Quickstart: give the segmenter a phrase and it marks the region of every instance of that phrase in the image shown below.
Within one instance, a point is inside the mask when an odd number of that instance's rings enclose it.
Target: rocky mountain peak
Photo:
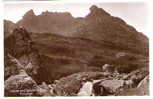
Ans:
[[[32,9],[30,10],[24,14],[23,18],[31,17],[36,16],[33,10]]]
[[[72,17],[71,13],[67,12],[52,12],[46,11],[44,13],[43,11],[40,15],[40,16],[43,15],[47,15],[45,16],[49,15],[52,16],[56,15],[60,16],[71,17],[72,19]]]
[[[111,15],[104,10],[105,9],[99,8],[95,5],[94,5],[90,7],[90,12],[87,16],[87,17],[91,17],[104,16],[109,16]]]

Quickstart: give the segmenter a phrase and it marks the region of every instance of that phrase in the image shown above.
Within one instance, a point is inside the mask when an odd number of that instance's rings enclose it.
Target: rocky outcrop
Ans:
[[[12,96],[10,97],[15,96],[51,96],[50,92],[48,91],[51,90],[48,85],[47,85],[43,83],[42,85],[38,85],[34,79],[27,74],[28,70],[27,72],[27,67],[25,67],[19,62],[20,61],[10,55],[7,55],[7,61],[9,61],[9,64],[5,65],[8,67],[5,67],[5,78],[8,78],[5,81],[5,96]],[[31,68],[30,66],[29,68]]]
[[[141,80],[137,86],[138,87],[124,89],[124,90],[117,94],[115,95],[120,96],[149,96],[149,92],[150,94],[149,89],[149,78],[148,77],[150,76],[146,76],[143,80]]]
[[[19,61],[10,55],[9,54],[5,56],[5,61],[6,59],[5,64],[6,62],[5,66],[4,71],[5,72],[4,77],[5,80],[9,77],[13,75],[16,75],[20,73],[18,72],[22,69],[24,69],[24,68],[19,62]]]
[[[5,81],[5,96],[37,96],[37,85],[35,81],[29,76],[24,72],[26,71],[19,71],[21,72],[17,75],[13,75],[10,77]]]
[[[147,76],[138,84],[137,88],[145,86],[145,84],[149,83],[149,75]]]
[[[7,68],[14,68],[10,62],[10,58],[9,60],[7,56],[9,54],[13,56],[14,57],[19,60],[19,62],[23,65],[26,70],[26,71],[31,77],[37,81],[40,81],[40,76],[39,78],[40,74],[38,73],[43,72],[44,68],[43,71],[41,68],[42,64],[40,56],[38,51],[34,46],[34,44],[31,38],[29,33],[22,27],[21,27],[19,28],[14,29],[13,33],[9,36],[10,37],[5,38],[5,65],[6,69],[5,70],[9,69]],[[8,77],[8,73],[5,77],[7,78]]]
[[[107,91],[107,94],[113,94],[118,92],[122,90],[123,90],[124,84],[124,80],[106,80],[100,83],[100,85],[104,87],[103,88]]]
[[[90,8],[90,13],[86,16],[87,18],[100,17],[106,17],[104,16],[108,17],[111,15],[104,10],[105,9],[99,8],[95,5],[92,5]]]
[[[40,15],[35,15],[33,11],[34,10],[32,10],[28,11],[28,12],[24,14],[23,19],[17,22],[17,25],[22,26],[24,26],[28,31],[38,33],[57,33],[55,34],[61,33],[65,31],[65,28],[68,28],[70,25],[71,24],[74,22],[73,18],[71,14],[67,12],[61,13],[56,12],[54,13],[46,11],[41,13]],[[65,23],[70,22],[67,24]]]
[[[6,80],[5,81],[5,96],[36,96],[37,94],[37,85],[35,81],[26,73],[24,66],[22,66],[18,60],[13,57],[9,55],[8,58],[9,56],[9,61],[13,62],[11,63],[12,65],[10,66],[13,66],[9,68],[11,68],[10,70],[12,71],[6,71],[6,73],[10,72],[10,77]],[[13,69],[15,68],[16,70]]]
[[[12,35],[12,33],[14,29],[15,27],[16,29],[16,24],[11,21],[7,20],[4,20],[4,38],[8,37],[11,33]]]

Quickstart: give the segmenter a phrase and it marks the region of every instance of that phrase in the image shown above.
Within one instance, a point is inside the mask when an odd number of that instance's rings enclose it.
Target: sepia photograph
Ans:
[[[149,33],[147,32],[148,8],[148,4],[144,2],[101,2],[93,3],[89,2],[83,3],[58,3],[60,2],[41,3],[37,2],[33,3],[20,2],[16,3],[5,3],[4,6],[4,97],[30,97],[36,96],[40,97],[47,96],[51,97],[60,96],[127,96],[149,96],[149,47]]]

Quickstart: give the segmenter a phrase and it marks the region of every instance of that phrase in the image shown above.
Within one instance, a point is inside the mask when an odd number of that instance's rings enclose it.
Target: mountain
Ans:
[[[33,10],[28,11],[23,17],[22,19],[15,24],[16,28],[11,35],[5,38],[5,52],[10,54],[17,59],[26,66],[32,64],[29,62],[34,61],[33,65],[34,70],[28,74],[35,78],[38,83],[44,81],[48,83],[52,82],[57,79],[79,72],[98,71],[102,71],[103,65],[108,64],[114,65],[120,73],[128,73],[134,70],[144,67],[148,68],[149,56],[149,41],[147,37],[138,31],[133,27],[127,24],[122,19],[113,16],[108,13],[103,9],[93,5],[90,9],[90,13],[86,17],[74,18],[70,13],[66,12],[59,13],[55,12],[50,12],[46,11],[39,15],[34,14]],[[35,76],[35,71],[38,71],[36,75]],[[19,28],[23,26],[25,28]]]
[[[28,11],[23,17],[21,20],[16,23],[17,25],[25,27],[29,32],[38,33],[48,33],[65,36],[68,37],[76,37],[93,40],[99,43],[103,42],[107,42],[111,44],[116,47],[121,48],[125,50],[130,50],[136,53],[141,53],[149,55],[148,54],[148,38],[141,33],[136,31],[133,27],[127,24],[121,19],[117,17],[112,16],[101,8],[96,7],[98,6],[93,5],[90,9],[90,13],[85,17],[79,18],[73,18],[71,14],[67,12],[60,13],[54,12],[56,13],[46,11],[39,15],[35,15],[33,11],[33,10]],[[138,43],[133,43],[136,42]]]

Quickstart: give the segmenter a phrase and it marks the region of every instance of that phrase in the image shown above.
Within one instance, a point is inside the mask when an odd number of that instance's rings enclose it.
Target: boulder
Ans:
[[[75,73],[66,77],[64,77],[60,79],[56,82],[54,87],[53,90],[55,95],[58,96],[76,96],[80,90],[80,87],[81,89],[83,85],[82,82],[92,80],[90,79],[94,79],[98,77],[102,77],[104,76],[103,73],[99,72],[78,72],[80,73]]]
[[[108,64],[106,64],[102,66],[103,71],[109,73],[114,73],[116,71],[115,66]]]
[[[113,94],[117,92],[121,91],[122,87],[123,89],[124,84],[124,80],[106,80],[100,83],[100,85],[104,87],[104,88],[108,93]]]
[[[35,81],[29,76],[27,74],[24,70],[20,70],[20,73],[17,75],[13,75],[6,80],[5,83],[5,96],[37,96],[37,85]]]
[[[42,82],[41,86],[40,84],[37,90],[40,96],[51,96],[51,91],[50,93],[51,88],[44,82]]]
[[[13,57],[9,54],[4,57],[8,60],[5,60],[5,66],[4,71],[5,69],[5,75],[4,76],[5,80],[9,78],[11,75],[15,75],[19,73],[20,70],[24,68],[23,65],[21,65],[19,61],[15,58]]]
[[[95,96],[104,96],[105,95],[103,86],[100,85],[101,81],[102,80],[98,81],[94,81],[93,88],[93,92]]]
[[[149,83],[149,75],[147,76],[138,84],[137,88],[142,87],[147,83]]]
[[[147,81],[141,81],[146,83],[139,83],[141,84],[137,86],[139,87],[133,88],[128,88],[124,90],[123,91],[118,93],[118,94],[115,95],[120,96],[148,96],[149,94],[149,82]]]

